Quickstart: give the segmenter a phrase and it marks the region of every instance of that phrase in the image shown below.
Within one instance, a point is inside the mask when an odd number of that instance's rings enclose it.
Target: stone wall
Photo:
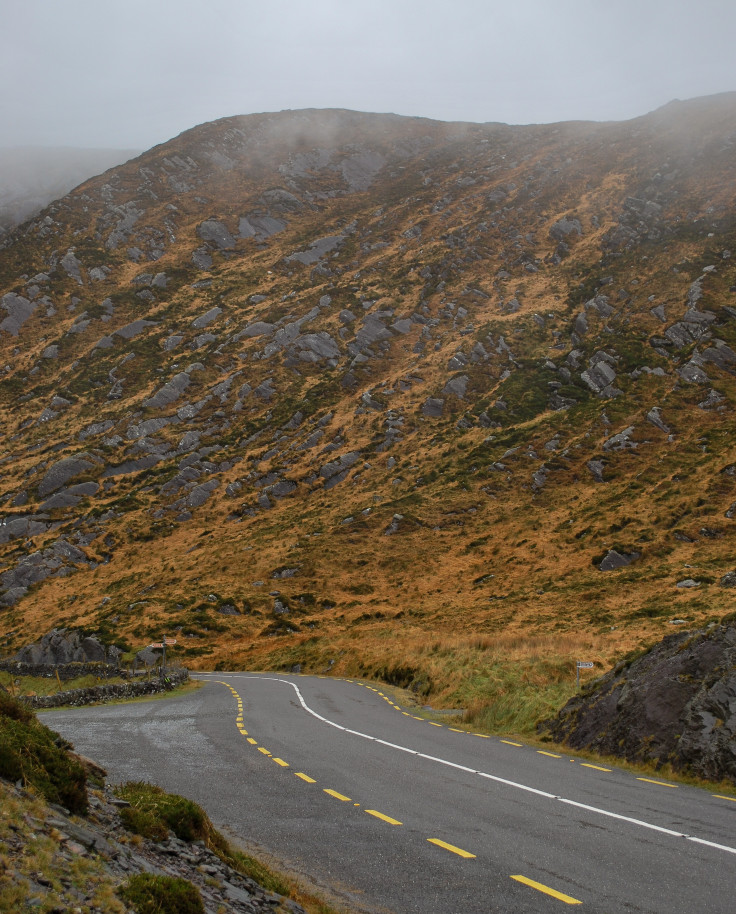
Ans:
[[[36,664],[21,662],[13,660],[2,660],[0,664],[0,670],[19,676],[26,676],[55,678],[57,673],[60,679],[64,681],[88,675],[93,675],[99,678],[118,677],[128,677],[128,673],[126,669],[121,669],[116,665],[97,662],[85,662],[62,664]]]
[[[65,691],[49,696],[24,696],[19,699],[35,709],[52,708],[62,706],[75,706],[124,699],[165,692],[189,679],[188,670],[181,669],[167,673],[165,678],[157,678],[145,681],[102,685]]]

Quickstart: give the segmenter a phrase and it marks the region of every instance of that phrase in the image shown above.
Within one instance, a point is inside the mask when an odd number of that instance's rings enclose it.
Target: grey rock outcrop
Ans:
[[[581,372],[581,379],[599,396],[603,398],[620,396],[622,392],[615,387],[616,375],[615,366],[617,360],[606,352],[600,351],[595,353],[590,360],[588,370]]]
[[[19,538],[28,538],[44,532],[48,529],[47,515],[26,515],[24,516],[9,516],[0,519],[0,544],[3,544],[12,539]]]
[[[460,375],[448,381],[445,385],[442,391],[443,394],[451,394],[460,399],[464,399],[469,379],[467,375]]]
[[[582,227],[580,221],[575,218],[571,219],[563,218],[554,223],[549,230],[549,236],[556,241],[564,241],[568,240],[573,236],[582,236]]]
[[[63,486],[72,478],[94,468],[97,464],[83,456],[65,458],[52,465],[45,474],[38,487],[38,496],[45,497]]]
[[[205,313],[199,316],[192,321],[192,326],[196,329],[202,329],[206,327],[215,320],[217,319],[222,312],[222,309],[218,307],[214,307]]]
[[[648,412],[646,417],[647,421],[667,434],[672,430],[662,421],[659,407],[654,407]]]
[[[631,661],[623,662],[569,701],[556,718],[543,723],[540,728],[557,741],[576,749],[585,748],[635,761],[654,761],[657,765],[670,764],[678,770],[713,780],[729,779],[736,784],[736,623],[732,622],[696,632],[681,632],[667,637],[646,653]]]
[[[143,405],[148,408],[163,408],[178,399],[190,384],[190,378],[188,373],[184,372],[180,372],[162,387],[151,397],[143,401]]]
[[[436,398],[428,398],[424,403],[422,407],[422,412],[424,416],[431,418],[438,418],[442,416],[444,404],[444,400]]]
[[[16,565],[0,573],[0,605],[13,606],[25,596],[29,587],[51,576],[65,576],[74,572],[79,565],[90,565],[84,551],[60,537],[56,542],[41,551],[37,551],[24,555]]]
[[[350,470],[360,459],[360,453],[356,452],[350,452],[335,460],[323,465],[319,471],[319,475],[325,480],[324,484],[325,488],[331,488],[346,478]]]
[[[598,567],[600,571],[609,571],[621,568],[626,567],[635,561],[639,559],[641,554],[637,552],[627,553],[621,553],[614,549],[610,549],[599,564]]]
[[[104,645],[95,637],[82,637],[78,631],[61,628],[54,629],[45,635],[38,641],[21,649],[12,660],[17,662],[38,665],[60,665],[72,663],[107,662],[108,652]]]
[[[203,241],[214,243],[221,250],[229,250],[235,247],[235,240],[224,223],[216,219],[207,219],[197,227],[197,233]]]
[[[37,308],[37,304],[24,297],[11,292],[2,297],[0,301],[0,305],[7,313],[7,315],[0,324],[0,331],[6,331],[16,338],[19,334],[20,329],[23,325],[33,314]]]

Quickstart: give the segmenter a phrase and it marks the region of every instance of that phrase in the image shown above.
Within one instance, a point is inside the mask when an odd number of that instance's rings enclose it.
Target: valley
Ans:
[[[274,669],[376,678],[407,688],[437,707],[464,707],[483,726],[528,731],[575,691],[575,660],[594,661],[590,677],[678,629],[703,627],[732,613],[736,454],[733,426],[736,325],[735,94],[671,104],[634,121],[527,126],[462,124],[333,110],[233,117],[201,125],[82,185],[0,239],[0,603],[0,651],[7,656],[53,627],[76,627],[134,651],[167,634],[177,639],[175,658],[195,669]]]

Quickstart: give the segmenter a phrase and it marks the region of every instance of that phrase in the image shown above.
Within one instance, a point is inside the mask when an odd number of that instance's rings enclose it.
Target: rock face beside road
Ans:
[[[634,761],[654,761],[659,764],[669,763],[678,770],[713,780],[728,779],[736,783],[736,620],[703,631],[683,632],[667,637],[648,652],[631,661],[624,661],[568,702],[557,717],[540,725],[541,730],[574,749],[586,748]]]
[[[114,663],[123,652],[113,646],[109,650],[95,637],[81,637],[78,631],[61,628],[52,630],[36,642],[22,648],[12,659],[19,663],[41,665],[61,665],[73,663]]]

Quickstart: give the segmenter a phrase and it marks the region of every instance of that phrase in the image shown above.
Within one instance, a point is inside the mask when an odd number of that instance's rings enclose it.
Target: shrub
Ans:
[[[168,794],[159,787],[143,782],[133,782],[121,786],[117,791],[118,795],[132,805],[120,810],[124,822],[131,831],[156,841],[164,841],[170,829],[182,841],[206,840],[211,827],[203,810],[194,802],[175,794]]]
[[[181,878],[143,873],[132,876],[118,891],[122,899],[129,904],[140,914],[204,914],[205,909],[198,889],[190,882]]]
[[[0,776],[11,781],[20,781],[37,789],[48,801],[62,805],[74,813],[85,814],[88,808],[85,769],[69,752],[71,746],[55,733],[40,723],[32,712],[3,691],[0,691]]]

